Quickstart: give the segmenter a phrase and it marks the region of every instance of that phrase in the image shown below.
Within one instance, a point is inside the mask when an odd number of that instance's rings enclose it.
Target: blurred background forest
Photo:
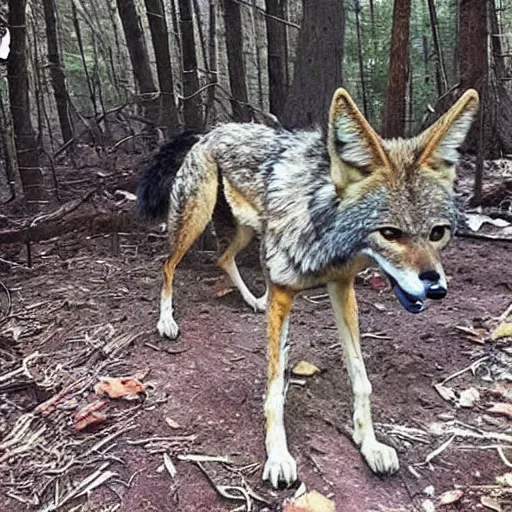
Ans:
[[[104,167],[114,166],[119,155],[146,154],[163,139],[185,130],[204,131],[216,123],[230,120],[264,122],[294,128],[315,124],[324,125],[333,90],[342,84],[353,95],[364,114],[384,137],[414,135],[441,114],[466,88],[475,87],[481,92],[483,108],[465,148],[476,156],[475,203],[481,198],[483,161],[512,155],[512,0],[252,0],[3,0],[1,7],[3,34],[8,27],[12,50],[2,68],[1,107],[0,203],[18,199],[32,212],[59,202],[66,173],[59,166],[81,169],[84,154],[94,153]]]

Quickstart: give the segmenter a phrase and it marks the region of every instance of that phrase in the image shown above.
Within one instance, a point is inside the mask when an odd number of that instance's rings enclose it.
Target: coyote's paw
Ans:
[[[373,472],[381,474],[388,474],[395,473],[399,468],[399,463],[397,454],[394,448],[390,447],[373,439],[362,443],[361,448],[361,452]]]
[[[263,473],[263,480],[269,480],[274,488],[277,488],[280,481],[290,484],[297,479],[297,467],[294,459],[287,450],[276,454],[271,454],[266,461]]]
[[[160,335],[160,336],[169,338],[170,339],[176,339],[179,334],[179,328],[175,320],[171,317],[172,318],[160,318],[157,324],[157,329]]]
[[[267,296],[266,294],[261,297],[257,299],[254,300],[253,304],[251,304],[252,307],[256,313],[264,312],[266,311],[267,301]]]

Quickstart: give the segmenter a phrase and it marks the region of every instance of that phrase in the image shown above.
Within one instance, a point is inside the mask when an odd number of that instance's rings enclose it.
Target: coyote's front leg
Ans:
[[[263,479],[271,482],[274,487],[278,486],[279,481],[290,483],[296,480],[297,476],[296,463],[288,451],[284,422],[284,407],[287,384],[285,377],[288,355],[287,339],[289,322],[289,314],[293,299],[293,292],[277,286],[269,284],[268,324],[267,328],[268,344],[268,377],[267,392],[265,404],[266,422],[266,442],[267,460],[264,468]]]
[[[392,473],[397,471],[399,467],[398,457],[394,449],[376,440],[372,421],[370,405],[371,385],[368,379],[360,346],[357,304],[352,280],[342,282],[328,283],[328,289],[335,316],[340,338],[344,348],[344,355],[348,372],[351,382],[353,394],[353,421],[354,427],[353,438],[371,469],[377,473]]]

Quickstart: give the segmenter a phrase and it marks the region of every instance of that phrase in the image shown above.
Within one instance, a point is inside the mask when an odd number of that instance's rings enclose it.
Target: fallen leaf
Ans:
[[[97,400],[84,406],[75,413],[73,427],[79,431],[83,430],[93,425],[97,425],[107,420],[107,415],[103,411],[108,407],[108,403],[104,400]]]
[[[485,496],[483,496],[480,501],[483,506],[489,509],[493,510],[497,512],[502,512],[502,508],[500,504],[493,498]]]
[[[132,201],[136,201],[137,198],[136,195],[125,190],[117,189],[114,193],[115,195],[119,195],[123,197],[127,200]]]
[[[502,323],[498,325],[492,333],[490,337],[494,340],[506,337],[512,337],[512,323],[508,322],[502,322]]]
[[[137,379],[132,377],[116,378],[102,377],[101,380],[94,388],[96,394],[101,395],[105,394],[112,398],[133,398],[137,396],[137,394],[145,391],[145,386]]]
[[[292,501],[293,508],[286,512],[335,512],[335,506],[334,502],[316,491],[311,491]]]
[[[421,505],[424,512],[435,512],[435,506],[433,501],[429,499],[427,499],[423,501]]]
[[[440,384],[435,384],[434,387],[439,394],[444,400],[449,401],[456,401],[456,396],[454,390],[451,388],[443,385],[439,383]]]
[[[424,494],[431,497],[434,496],[435,492],[435,489],[433,485],[429,485],[423,489],[423,494]]]
[[[180,429],[181,427],[178,423],[171,418],[169,417],[165,417],[165,421],[170,428],[175,429]]]
[[[501,415],[503,415],[512,418],[512,404],[508,403],[504,403],[500,402],[501,403],[496,403],[492,405],[493,406],[486,411],[490,414]]]
[[[226,279],[224,279],[214,287],[213,296],[213,297],[218,298],[222,297],[234,291],[234,287],[233,287],[231,282]]]
[[[320,369],[313,364],[306,361],[301,361],[293,367],[292,372],[294,375],[303,376],[311,376],[320,371]]]
[[[512,487],[512,473],[510,472],[496,477],[496,481],[498,485],[509,487]]]
[[[459,402],[458,402],[461,407],[468,408],[474,407],[475,403],[480,400],[480,394],[476,388],[471,388],[464,390],[460,393]]]
[[[444,492],[439,498],[439,505],[446,505],[454,503],[460,500],[464,494],[463,490],[458,489],[454,489],[456,490],[452,490]]]

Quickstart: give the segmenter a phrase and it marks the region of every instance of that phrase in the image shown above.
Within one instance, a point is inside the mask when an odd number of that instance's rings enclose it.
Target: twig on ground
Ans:
[[[6,382],[19,375],[24,374],[32,380],[35,380],[29,371],[28,366],[28,362],[43,356],[37,351],[23,359],[21,367],[17,369],[0,376],[0,383]]]
[[[482,363],[489,359],[489,356],[482,356],[484,357],[480,358],[467,367],[463,369],[458,371],[451,375],[445,378],[440,384],[443,385],[447,382],[457,377],[470,370],[471,370],[473,374],[478,366]]]
[[[428,454],[425,458],[425,463],[429,463],[430,462],[436,457],[446,450],[451,443],[452,443],[456,436],[457,435],[452,435],[448,440],[443,443],[437,448]]]

